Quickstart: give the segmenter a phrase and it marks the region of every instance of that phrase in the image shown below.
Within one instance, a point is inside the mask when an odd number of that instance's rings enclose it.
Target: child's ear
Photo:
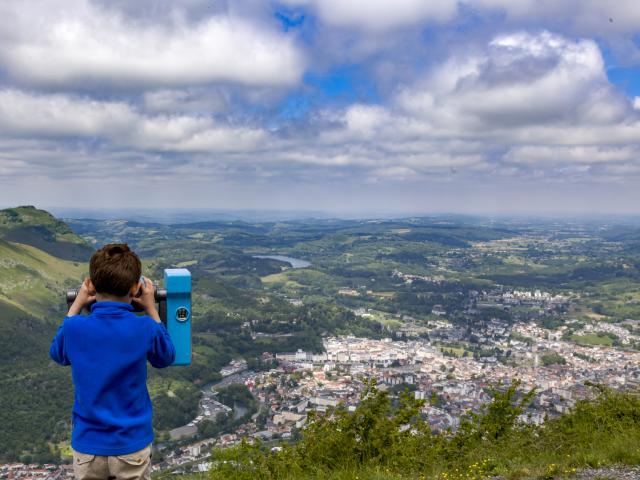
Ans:
[[[141,288],[141,284],[142,283],[138,282],[132,286],[129,292],[129,296],[132,297],[136,297]]]
[[[87,287],[91,295],[95,295],[96,293],[95,287],[94,286],[90,278],[88,278]]]

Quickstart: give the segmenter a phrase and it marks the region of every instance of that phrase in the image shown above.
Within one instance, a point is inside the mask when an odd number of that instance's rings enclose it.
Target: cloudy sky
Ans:
[[[640,213],[640,3],[636,0],[239,0],[1,0],[0,5],[0,205],[35,204],[44,207],[60,206],[125,208],[150,207],[311,210],[362,214],[453,212],[490,213]]]

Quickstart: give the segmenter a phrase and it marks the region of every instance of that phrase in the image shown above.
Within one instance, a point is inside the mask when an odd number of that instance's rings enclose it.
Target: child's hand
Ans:
[[[159,323],[160,321],[159,315],[156,308],[155,299],[155,291],[153,283],[151,280],[145,277],[140,283],[141,296],[132,298],[132,301],[139,305],[144,309],[145,313]]]
[[[84,308],[96,300],[96,292],[88,276],[84,281],[78,292],[75,300],[68,312],[68,316],[79,315],[83,308]]]

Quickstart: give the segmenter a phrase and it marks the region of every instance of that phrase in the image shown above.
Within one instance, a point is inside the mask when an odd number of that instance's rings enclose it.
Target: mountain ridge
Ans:
[[[30,245],[60,259],[74,261],[85,261],[93,250],[82,238],[75,234],[67,224],[56,218],[48,212],[32,206],[20,206],[12,208],[0,210],[0,238],[15,243]]]

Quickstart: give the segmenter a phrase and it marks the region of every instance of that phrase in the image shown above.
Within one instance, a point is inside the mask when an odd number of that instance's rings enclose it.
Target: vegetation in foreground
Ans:
[[[211,480],[234,479],[432,479],[445,480],[480,479],[496,476],[512,479],[532,478],[545,479],[571,477],[578,469],[618,464],[635,465],[640,463],[640,399],[636,394],[615,392],[595,385],[595,399],[578,401],[572,412],[538,426],[524,424],[518,419],[535,392],[518,392],[518,382],[514,382],[508,389],[493,391],[494,399],[478,414],[473,414],[464,419],[456,433],[433,434],[419,412],[424,402],[403,394],[395,405],[387,392],[377,389],[375,383],[368,384],[358,408],[352,413],[338,407],[331,415],[312,417],[297,443],[272,449],[260,444],[250,445],[246,443],[232,449],[214,451]]]

